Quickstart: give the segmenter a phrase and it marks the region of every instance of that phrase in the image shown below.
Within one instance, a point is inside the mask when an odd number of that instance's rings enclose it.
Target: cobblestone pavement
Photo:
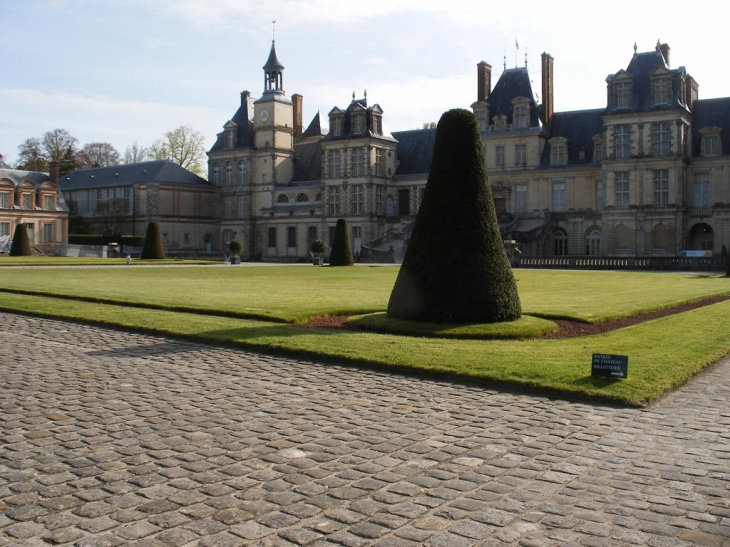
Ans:
[[[652,408],[640,410],[585,404],[261,355],[177,340],[0,313],[1,330],[0,546],[239,546],[340,545],[414,546],[573,545],[730,546],[730,359],[725,360]]]

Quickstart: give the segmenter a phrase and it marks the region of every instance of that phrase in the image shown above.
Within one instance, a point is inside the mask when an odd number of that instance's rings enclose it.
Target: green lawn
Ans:
[[[291,355],[325,358],[401,370],[411,370],[476,381],[489,386],[510,386],[629,404],[645,404],[687,381],[691,376],[730,352],[730,301],[597,336],[560,340],[457,340],[311,328],[280,321],[299,322],[312,315],[384,311],[397,271],[396,266],[340,268],[304,266],[249,267],[245,266],[149,268],[135,266],[123,268],[45,269],[0,269],[0,309],[87,320],[229,343]],[[730,278],[715,275],[515,270],[525,313],[545,317],[572,317],[588,321],[601,321],[717,294],[730,294]],[[611,353],[629,356],[629,379],[619,381],[590,377],[591,353]],[[207,312],[268,317],[268,322],[212,315]],[[64,295],[65,300],[7,292],[18,291]],[[103,304],[66,298],[79,296],[95,298],[108,303]],[[167,309],[144,309],[127,304],[154,306]],[[195,313],[182,313],[174,309],[199,310]]]

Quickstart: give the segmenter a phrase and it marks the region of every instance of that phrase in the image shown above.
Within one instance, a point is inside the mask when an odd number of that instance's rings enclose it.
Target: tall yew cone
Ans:
[[[141,257],[142,260],[149,259],[164,259],[165,255],[159,224],[156,222],[150,222],[148,225]]]
[[[346,219],[341,218],[337,220],[329,261],[331,266],[350,266],[354,265],[354,260],[350,242],[348,224]]]
[[[16,225],[12,242],[9,254],[11,256],[31,256],[32,252],[30,243],[27,232],[26,225],[22,223]]]
[[[430,172],[423,198],[401,268],[391,295],[387,313],[394,318],[431,322],[452,323],[478,322],[485,323],[512,321],[521,318],[521,306],[515,279],[506,255],[491,193],[477,120],[473,114],[463,108],[445,112],[438,123]]]

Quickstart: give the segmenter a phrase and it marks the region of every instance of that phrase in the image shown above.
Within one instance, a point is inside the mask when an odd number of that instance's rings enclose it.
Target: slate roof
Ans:
[[[12,169],[0,168],[0,179],[8,179],[12,181],[16,187],[21,181],[27,180],[39,185],[50,181],[49,174],[35,171],[28,171]]]
[[[236,141],[233,149],[247,149],[254,148],[254,125],[252,120],[253,116],[253,104],[249,93],[245,90],[241,95],[241,105],[229,122],[236,124]],[[226,145],[226,132],[225,130],[217,134],[217,140],[208,153],[224,150]]]
[[[529,127],[539,127],[539,110],[536,104],[528,72],[525,66],[513,69],[508,69],[504,70],[497,83],[492,91],[486,101],[489,107],[490,123],[493,123],[495,115],[503,115],[507,116],[507,124],[513,124],[513,106],[511,101],[515,98],[520,96],[529,99],[529,106],[530,116]]]
[[[97,168],[77,170],[60,178],[60,190],[65,191],[82,189],[112,187],[129,186],[140,183],[151,182],[208,187],[213,188],[213,184],[172,162],[164,160]]]
[[[719,127],[722,131],[720,135],[720,139],[722,143],[722,155],[730,155],[730,97],[713,99],[697,100],[694,105],[694,120],[692,128],[692,156],[697,157],[701,156],[701,135],[700,130],[710,126]]]
[[[292,182],[315,181],[320,181],[322,178],[322,164],[321,153],[322,155],[321,140],[314,142],[303,142],[294,145],[295,155],[295,160],[292,177]]]
[[[399,144],[397,150],[397,160],[398,162],[395,174],[396,177],[403,176],[425,175],[429,174],[436,133],[436,129],[423,129],[398,132],[392,134]]]
[[[601,115],[605,112],[601,109],[554,113],[549,136],[541,158],[541,167],[550,167],[550,160],[552,147],[549,139],[560,137],[567,139],[568,155],[568,165],[583,165],[593,163],[594,144],[592,138],[596,135],[601,133],[603,125]],[[581,149],[585,152],[584,159],[579,158]]]
[[[376,108],[381,112],[380,106],[376,104],[369,108],[365,97],[364,99],[354,99],[343,113],[344,117],[342,131],[340,135],[336,136],[332,135],[331,128],[330,131],[323,139],[327,141],[348,139],[362,137],[370,137],[390,141],[396,140],[388,133],[387,133],[382,125],[382,116],[381,119],[381,126],[382,134],[373,133],[373,112]],[[352,134],[351,123],[353,111],[363,109],[366,113],[366,130],[364,133]]]
[[[307,128],[302,135],[303,138],[309,138],[314,137],[321,138],[324,134],[322,129],[321,116],[319,110],[312,120]]]

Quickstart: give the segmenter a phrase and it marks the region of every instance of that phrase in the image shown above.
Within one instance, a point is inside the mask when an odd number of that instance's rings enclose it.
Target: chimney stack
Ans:
[[[59,179],[60,163],[56,161],[51,161],[49,164],[49,178],[54,184],[58,185]]]
[[[303,123],[302,119],[303,115],[303,96],[299,94],[292,95],[293,111],[294,138],[301,137],[303,133]]]
[[[664,43],[659,46],[659,50],[660,50],[663,56],[665,62],[668,68],[670,65],[670,48],[668,44]]]
[[[549,129],[551,124],[554,112],[553,83],[553,59],[548,53],[542,53],[542,104],[543,124]]]
[[[491,93],[491,65],[483,61],[477,65],[478,69],[478,94],[477,101],[486,101]]]

